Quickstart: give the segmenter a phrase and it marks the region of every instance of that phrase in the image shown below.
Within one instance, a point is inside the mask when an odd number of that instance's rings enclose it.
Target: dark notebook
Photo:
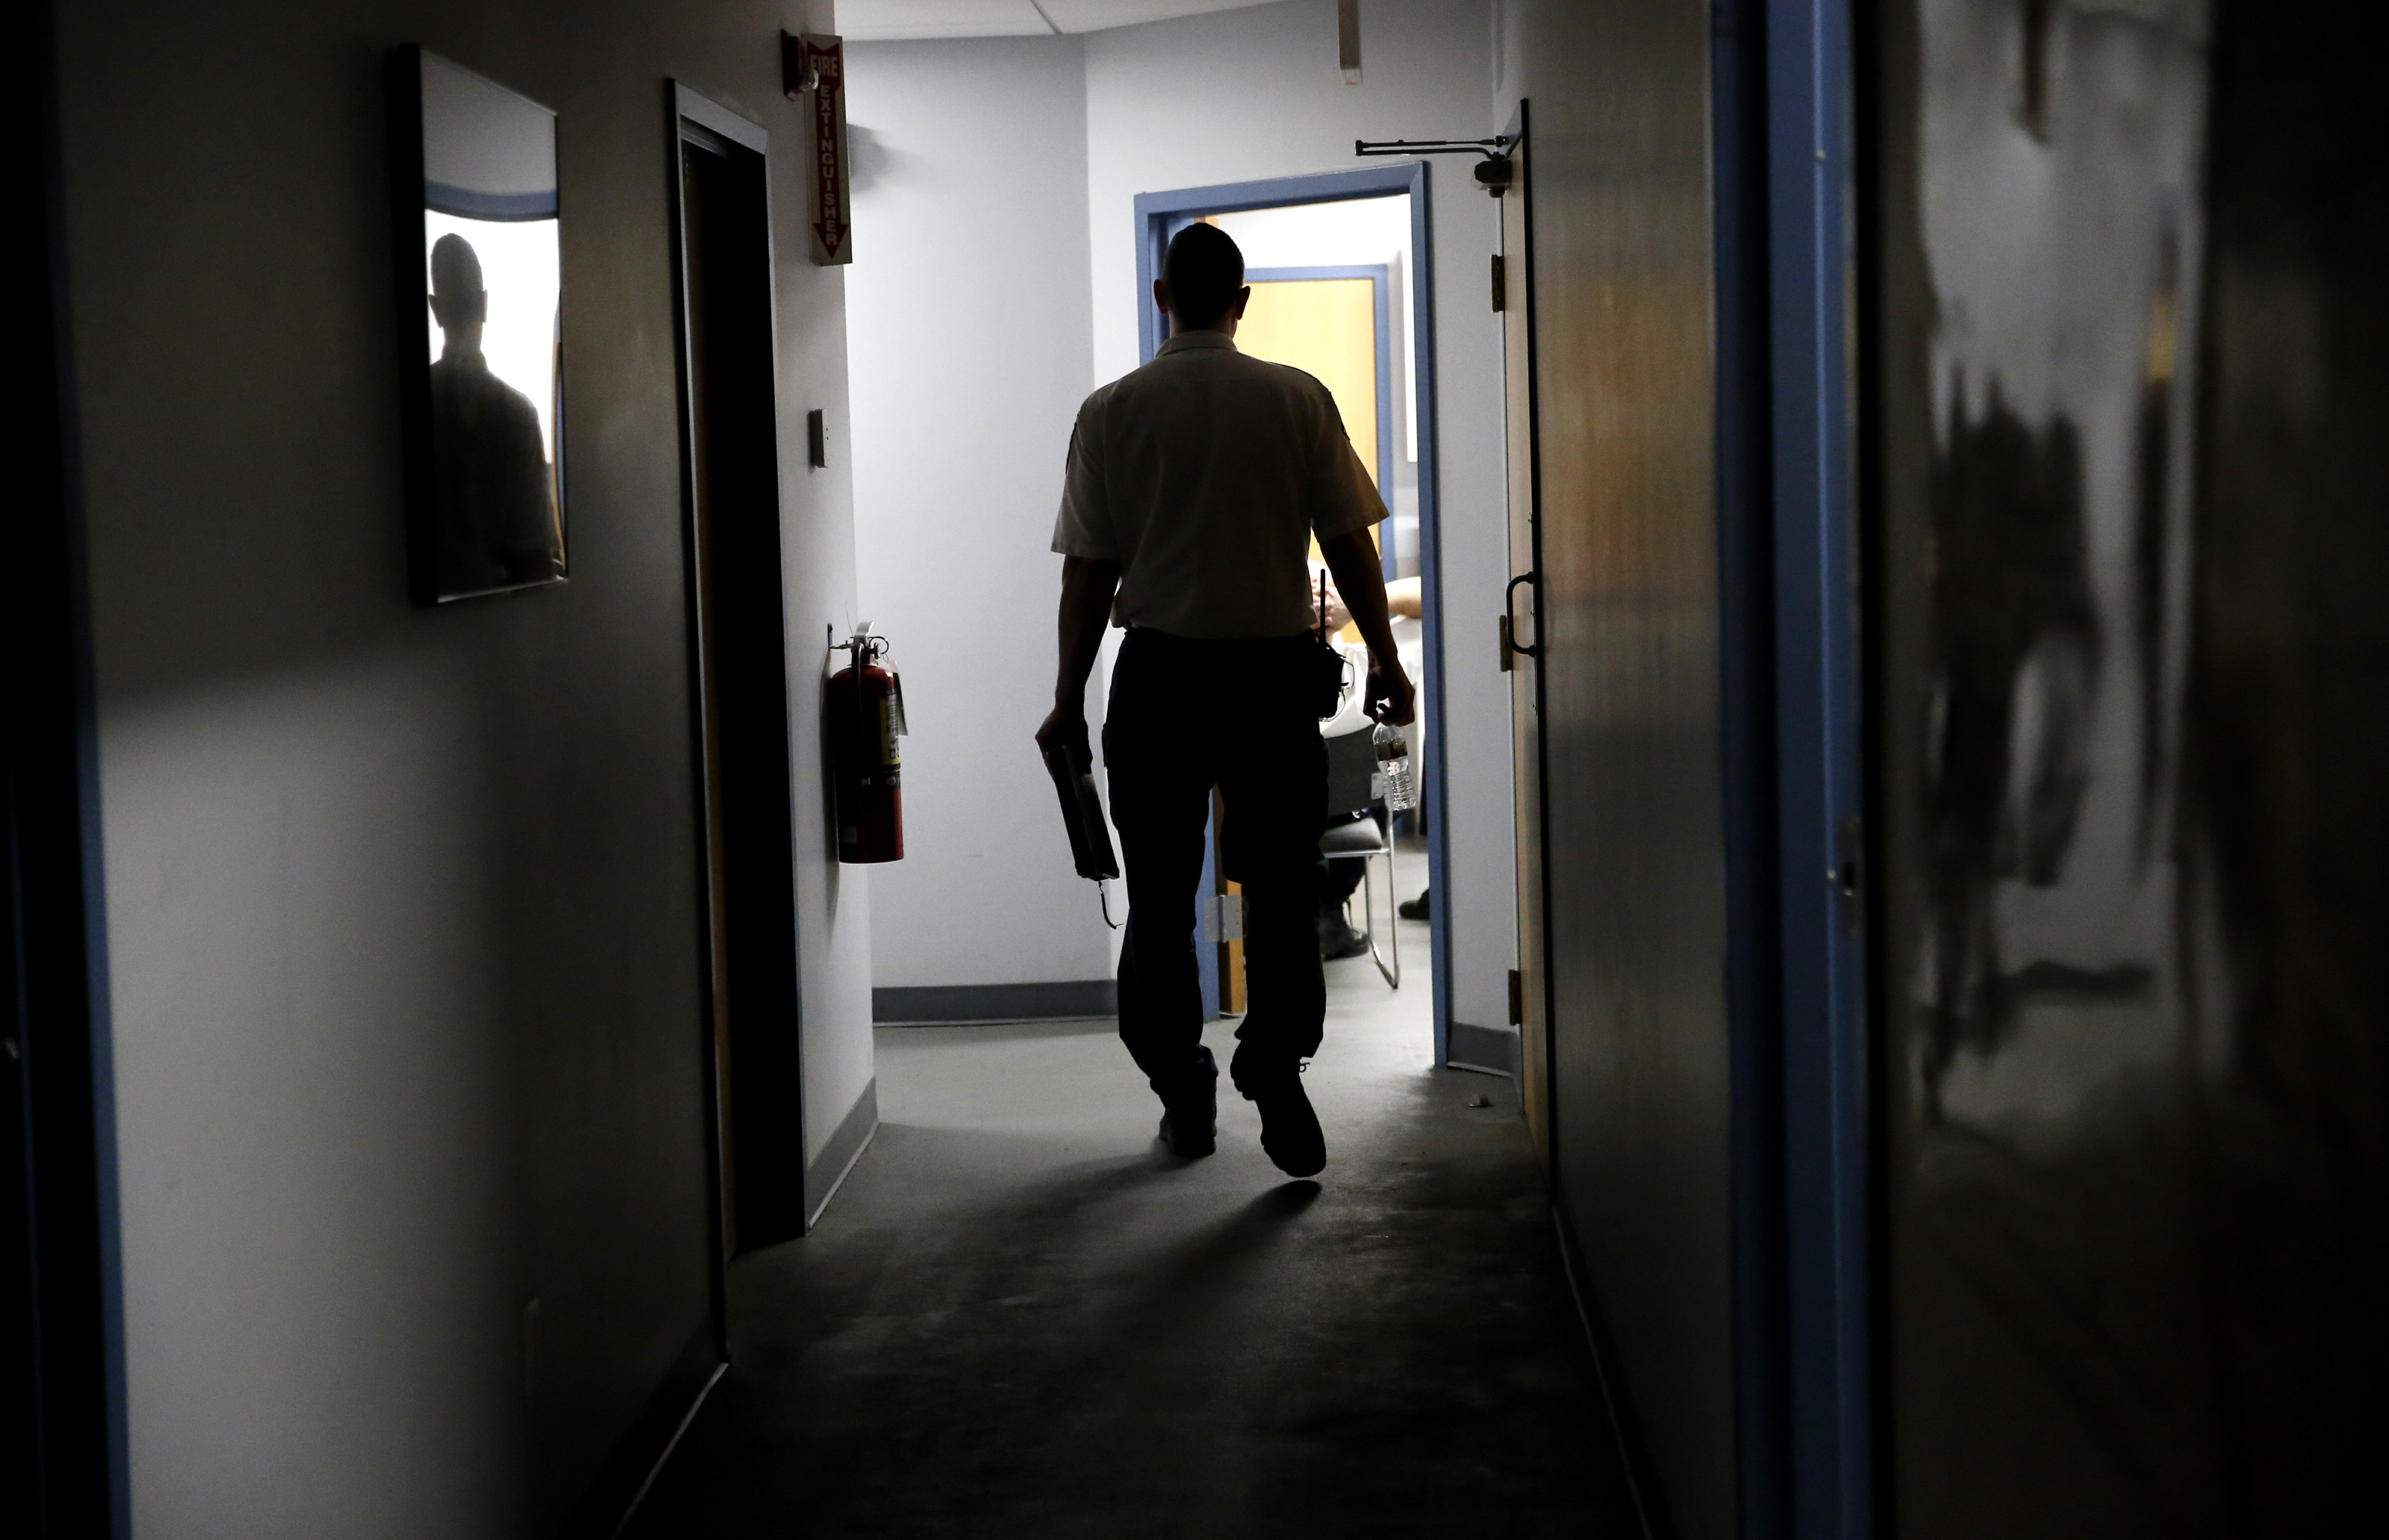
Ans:
[[[1118,877],[1119,871],[1106,820],[1101,806],[1091,767],[1080,770],[1070,764],[1066,751],[1056,751],[1046,756],[1046,763],[1054,783],[1070,842],[1077,874],[1092,881]]]

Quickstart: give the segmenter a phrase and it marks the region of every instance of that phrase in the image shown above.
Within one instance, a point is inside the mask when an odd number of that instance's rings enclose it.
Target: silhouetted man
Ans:
[[[1299,1074],[1322,1041],[1325,993],[1314,923],[1321,891],[1318,842],[1327,797],[1307,552],[1313,536],[1370,649],[1370,713],[1396,725],[1412,719],[1412,689],[1398,660],[1372,527],[1386,515],[1325,386],[1301,371],[1242,355],[1232,341],[1248,297],[1240,250],[1216,225],[1193,224],[1171,241],[1154,299],[1169,317],[1170,335],[1151,363],[1090,395],[1076,420],[1054,546],[1064,561],[1055,706],[1037,733],[1041,747],[1088,763],[1084,689],[1108,616],[1128,630],[1113,677],[1104,737],[1114,821],[1121,834],[1130,908],[1118,977],[1120,1036],[1165,1107],[1161,1136],[1181,1157],[1214,1150],[1217,1064],[1200,1040],[1203,1015],[1193,933],[1206,821],[1215,784],[1222,797],[1223,869],[1243,885],[1248,1004],[1230,1074],[1262,1115],[1264,1150],[1289,1176],[1309,1177],[1324,1166],[1323,1138]]]
[[[548,580],[562,572],[561,541],[549,468],[536,409],[529,399],[491,372],[480,350],[488,303],[479,260],[469,242],[453,233],[441,237],[431,248],[432,312],[444,335],[443,352],[430,368],[439,592],[445,597]]]

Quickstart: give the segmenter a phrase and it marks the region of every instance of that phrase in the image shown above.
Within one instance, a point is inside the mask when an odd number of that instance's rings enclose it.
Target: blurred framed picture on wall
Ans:
[[[560,359],[560,236],[556,121],[553,111],[454,63],[411,45],[396,50],[390,61],[391,144],[411,590],[416,604],[432,605],[560,582],[569,570],[562,464],[563,420]]]

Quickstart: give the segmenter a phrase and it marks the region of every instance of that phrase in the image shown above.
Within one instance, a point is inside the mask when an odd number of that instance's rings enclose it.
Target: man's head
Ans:
[[[1244,259],[1234,240],[1215,225],[1197,223],[1183,228],[1169,243],[1160,278],[1156,282],[1156,300],[1172,317],[1172,332],[1215,328],[1233,333],[1234,321],[1241,318],[1249,291],[1244,286]]]
[[[451,344],[477,348],[487,313],[487,297],[481,267],[471,244],[455,234],[442,235],[434,245],[430,255],[432,292],[429,298],[433,313]]]

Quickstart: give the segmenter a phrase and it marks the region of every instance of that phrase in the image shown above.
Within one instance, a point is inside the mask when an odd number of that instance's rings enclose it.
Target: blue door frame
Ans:
[[[1871,1276],[1871,1079],[1863,915],[1863,732],[1849,334],[1851,138],[1848,15],[1841,0],[1731,0],[1718,8],[1713,57],[1718,233],[1718,504],[1725,635],[1727,806],[1734,911],[1734,1262],[1744,1535],[1751,1540],[1859,1540],[1873,1534],[1873,1280]]]
[[[1150,298],[1169,238],[1179,227],[1205,215],[1409,195],[1412,258],[1409,278],[1416,370],[1420,570],[1439,577],[1438,465],[1434,331],[1432,223],[1427,161],[1391,161],[1356,170],[1143,194],[1136,196],[1140,360],[1149,363],[1166,334],[1166,321]],[[1439,580],[1422,581],[1424,678],[1419,686],[1428,712],[1422,799],[1428,825],[1429,891],[1448,893],[1446,790]],[[1448,1064],[1451,988],[1447,902],[1429,906],[1434,1054],[1437,1065]],[[1216,969],[1201,968],[1207,1014],[1219,1013]],[[1201,892],[1207,895],[1216,885],[1207,842]],[[1389,354],[1380,346],[1381,368]]]
[[[1853,490],[1857,456],[1850,401],[1849,278],[1852,269],[1849,19],[1843,0],[1770,0],[1767,19],[1776,574],[1786,1188],[1793,1529],[1804,1540],[1858,1540],[1872,1534],[1870,1081],[1862,892],[1865,843],[1859,607]]]
[[[1735,1009],[1736,1292],[1744,1534],[1753,1540],[1859,1540],[1873,1534],[1871,1085],[1863,894],[1865,824],[1849,312],[1853,249],[1849,20],[1844,0],[1727,0],[1713,34],[1718,323],[1718,458],[1733,948],[1730,963]]]

